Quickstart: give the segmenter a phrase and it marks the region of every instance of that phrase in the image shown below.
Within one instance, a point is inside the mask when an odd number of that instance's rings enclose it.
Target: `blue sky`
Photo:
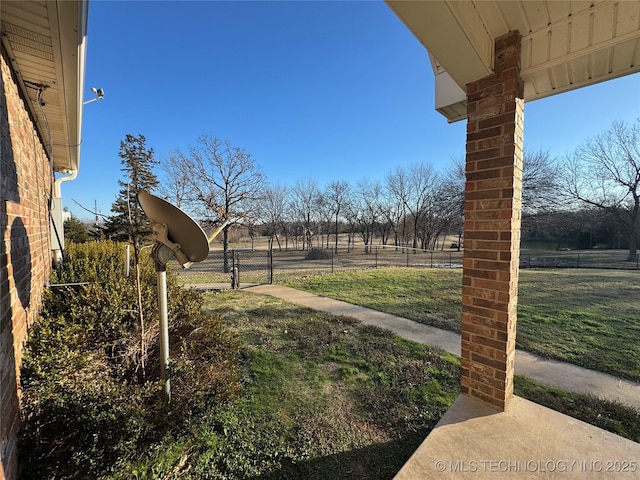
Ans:
[[[63,203],[79,218],[91,218],[73,200],[107,215],[117,194],[120,172],[119,144],[126,134],[144,135],[160,161],[176,149],[187,150],[203,133],[226,140],[250,153],[271,182],[293,185],[297,179],[314,178],[322,186],[333,180],[382,179],[393,167],[426,161],[441,171],[464,152],[466,122],[449,123],[434,110],[434,81],[426,50],[382,1],[196,2],[90,1],[85,99],[92,98],[91,86],[105,89],[105,99],[85,105],[80,170],[77,180],[62,184]],[[640,116],[640,75],[635,75],[526,104],[525,109],[525,148],[545,150],[558,157],[570,152],[584,140],[607,129],[614,120],[633,121]]]

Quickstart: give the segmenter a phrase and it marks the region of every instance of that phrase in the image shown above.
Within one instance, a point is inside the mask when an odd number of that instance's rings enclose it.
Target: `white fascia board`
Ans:
[[[464,101],[466,101],[466,94],[452,79],[446,71],[436,76],[435,81],[436,96],[435,105],[437,109]]]
[[[59,41],[59,45],[62,79],[63,84],[61,89],[64,96],[64,104],[66,112],[67,145],[71,170],[78,170],[80,162],[80,149],[82,129],[82,104],[85,74],[88,8],[88,0],[72,1],[63,1],[52,2],[58,17],[52,20],[52,29],[57,27],[57,37]]]

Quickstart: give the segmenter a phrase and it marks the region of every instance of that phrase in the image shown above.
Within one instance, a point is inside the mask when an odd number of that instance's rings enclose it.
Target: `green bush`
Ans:
[[[40,319],[30,329],[21,370],[23,428],[19,445],[23,478],[95,478],[111,471],[120,462],[130,460],[167,435],[185,428],[192,415],[232,400],[240,393],[237,340],[225,329],[219,317],[203,314],[201,295],[195,291],[180,289],[170,271],[167,276],[172,370],[172,403],[167,407],[160,399],[156,274],[147,252],[141,260],[141,290],[147,348],[145,357],[141,353],[141,329],[134,276],[124,277],[124,245],[111,242],[68,245],[64,266],[51,273],[51,284],[57,284],[46,291]],[[82,285],[59,285],[70,282],[89,282]]]
[[[72,242],[77,243],[84,243],[90,240],[89,233],[87,227],[79,220],[76,217],[72,216],[64,222],[64,238],[66,243]]]

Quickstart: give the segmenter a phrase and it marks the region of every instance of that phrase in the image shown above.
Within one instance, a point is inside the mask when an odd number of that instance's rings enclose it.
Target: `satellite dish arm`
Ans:
[[[209,236],[208,240],[209,244],[224,230],[224,228],[235,221],[235,219],[228,219]]]

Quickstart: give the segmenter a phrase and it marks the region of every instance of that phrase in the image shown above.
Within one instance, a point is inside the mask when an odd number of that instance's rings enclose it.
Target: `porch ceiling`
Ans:
[[[23,94],[29,99],[28,106],[37,122],[37,128],[51,156],[55,171],[75,170],[79,169],[82,116],[82,103],[87,26],[88,0],[70,1],[31,1],[1,0],[0,9],[2,43],[5,48]]]
[[[640,71],[640,2],[636,0],[628,1],[597,0],[592,1],[530,0],[447,0],[425,1],[386,0],[388,5],[413,33],[429,52],[436,79],[437,98],[436,107],[450,122],[466,118],[466,85],[492,73],[494,64],[494,40],[510,31],[517,30],[522,34],[521,76],[525,84],[525,101],[534,100]]]

